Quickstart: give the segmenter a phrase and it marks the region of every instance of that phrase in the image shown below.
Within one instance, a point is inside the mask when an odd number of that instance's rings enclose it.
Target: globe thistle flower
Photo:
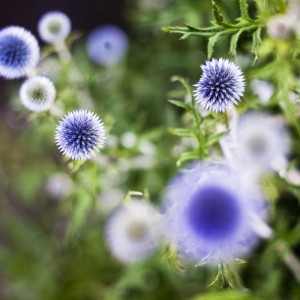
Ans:
[[[31,78],[24,82],[21,87],[20,92],[20,98],[23,105],[28,109],[32,111],[38,111],[36,112],[43,111],[49,109],[51,105],[55,100],[56,92],[55,88],[52,82],[48,78],[41,76],[38,76]]]
[[[47,43],[56,44],[61,42],[65,40],[65,39],[69,34],[71,30],[71,23],[69,17],[63,13],[58,11],[53,11],[47,13],[43,15],[39,21],[38,26],[38,31],[41,38],[41,39]]]
[[[198,83],[195,85],[196,89],[194,93],[197,101],[202,107],[215,112],[223,112],[229,109],[240,100],[244,92],[244,77],[241,70],[235,63],[223,58],[218,60],[214,58],[210,61],[207,61],[206,64],[201,66],[203,73]]]
[[[114,64],[118,62],[123,58],[126,53],[128,49],[128,41],[127,37],[123,31],[117,27],[112,25],[106,25],[97,28],[90,33],[87,40],[87,51],[89,56],[93,62],[99,65],[105,66],[109,66]]]
[[[159,224],[157,212],[148,202],[136,200],[129,200],[110,217],[106,226],[106,236],[107,244],[113,256],[123,263],[130,264],[143,260],[153,254],[158,243]]]
[[[31,71],[35,68],[38,63],[39,59],[39,48],[38,43],[34,36],[30,32],[25,29],[21,27],[15,26],[11,26],[5,28],[0,31],[0,75],[8,79],[13,79],[22,77],[27,75]]]
[[[257,241],[258,235],[266,235],[265,226],[254,226],[256,221],[266,217],[266,206],[264,201],[257,190],[243,186],[236,174],[233,170],[224,164],[210,164],[198,163],[176,177],[166,190],[165,198],[166,220],[166,226],[169,230],[169,234],[173,243],[177,246],[181,257],[200,263],[215,264],[224,263],[228,263],[236,258],[240,258],[248,254]],[[260,224],[265,224],[262,220]]]
[[[261,173],[271,169],[274,167],[274,162],[279,159],[288,155],[290,148],[290,141],[289,136],[282,119],[270,115],[265,113],[250,112],[243,115],[238,119],[236,124],[229,136],[225,137],[227,145],[229,146],[233,155],[233,163],[244,170],[247,165],[247,172]]]
[[[94,155],[96,151],[99,151],[99,148],[102,148],[105,140],[105,132],[103,124],[99,117],[93,113],[89,111],[83,110],[76,110],[71,112],[64,116],[57,127],[55,137],[56,143],[60,151],[68,158],[75,160],[83,160],[90,159]]]

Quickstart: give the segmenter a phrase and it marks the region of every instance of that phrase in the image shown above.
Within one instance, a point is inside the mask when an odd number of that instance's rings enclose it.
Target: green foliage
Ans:
[[[299,180],[286,176],[289,171],[299,169],[300,142],[299,107],[300,83],[300,44],[295,35],[286,40],[276,40],[268,36],[266,25],[271,16],[288,11],[288,2],[281,0],[259,0],[197,1],[193,0],[147,1],[128,1],[126,14],[130,27],[130,50],[125,60],[109,68],[95,66],[87,59],[85,48],[85,34],[73,33],[64,49],[48,46],[43,49],[41,71],[48,63],[57,91],[56,109],[40,114],[27,112],[21,107],[18,97],[19,82],[10,83],[7,92],[10,96],[9,106],[3,110],[0,128],[0,263],[1,267],[0,300],[83,300],[112,300],[131,299],[136,300],[265,299],[298,299],[300,294],[297,252],[300,238],[299,204],[300,198]],[[245,261],[237,259],[230,265],[220,264],[217,269],[205,267],[205,260],[198,263],[197,268],[184,261],[173,243],[166,243],[149,260],[133,265],[125,266],[115,260],[107,248],[104,233],[106,221],[115,208],[130,199],[137,198],[159,205],[166,185],[182,166],[194,160],[205,159],[214,160],[223,156],[218,142],[228,131],[228,121],[231,117],[230,113],[218,114],[200,110],[195,99],[192,86],[200,77],[199,65],[213,56],[224,57],[229,56],[239,63],[246,76],[245,96],[237,107],[238,114],[255,108],[280,116],[288,124],[292,141],[292,153],[285,172],[279,172],[261,179],[261,185],[270,205],[270,225],[273,229],[273,236],[263,241]],[[68,161],[61,156],[54,143],[54,131],[61,115],[76,108],[89,108],[103,118],[108,137],[107,145],[96,158],[85,163]],[[72,183],[71,191],[59,199],[53,199],[46,189],[49,178],[57,172],[65,174]],[[251,85],[253,79],[265,80],[273,85],[274,91],[268,103],[261,103]],[[124,133],[134,133],[135,141],[129,146],[124,140]],[[164,32],[180,34],[180,42]]]

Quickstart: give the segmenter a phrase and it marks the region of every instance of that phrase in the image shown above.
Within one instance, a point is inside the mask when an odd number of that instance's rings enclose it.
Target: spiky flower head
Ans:
[[[235,173],[231,168],[224,164],[208,164],[200,163],[192,166],[173,181],[166,190],[165,198],[166,216],[166,221],[171,239],[177,246],[181,256],[197,262],[212,264],[227,263],[231,261],[235,258],[240,258],[246,255],[256,242],[258,229],[254,227],[254,221],[265,215],[265,203],[257,192],[242,185]]]
[[[20,92],[20,98],[23,105],[28,109],[32,111],[43,111],[49,109],[51,105],[55,99],[56,91],[54,86],[52,82],[48,78],[41,76],[38,76],[31,78],[24,82],[21,87]]]
[[[217,59],[214,58],[210,61],[206,61],[206,64],[201,66],[203,73],[198,83],[194,85],[196,89],[194,93],[197,101],[202,107],[215,112],[223,112],[233,107],[234,103],[236,105],[241,98],[244,92],[244,86],[245,86],[243,73],[235,63],[223,58]]]
[[[86,160],[91,158],[99,149],[103,147],[105,140],[105,132],[103,124],[99,117],[93,113],[89,111],[85,110],[74,110],[63,117],[58,126],[57,127],[55,137],[56,143],[60,151],[68,158],[75,160]]]
[[[11,26],[5,28],[0,31],[0,75],[8,79],[13,79],[22,77],[26,75],[35,68],[38,63],[39,59],[39,48],[38,43],[36,39],[30,32],[25,29],[21,27],[15,26]]]
[[[61,42],[65,40],[65,39],[69,34],[71,30],[71,23],[69,17],[63,13],[58,11],[53,11],[47,13],[43,15],[39,21],[38,26],[38,31],[41,38],[41,39],[47,43],[56,44]]]
[[[129,200],[112,215],[108,221],[106,228],[106,234],[107,244],[113,256],[124,263],[130,264],[147,258],[154,252],[159,240],[158,235],[159,237],[158,215],[155,209],[148,202],[137,200]]]
[[[128,41],[127,37],[123,31],[119,28],[113,25],[104,25],[93,30],[89,35],[87,42],[87,51],[89,56],[94,63],[104,66],[109,66],[114,64],[118,62],[123,58],[126,53],[128,49]]]

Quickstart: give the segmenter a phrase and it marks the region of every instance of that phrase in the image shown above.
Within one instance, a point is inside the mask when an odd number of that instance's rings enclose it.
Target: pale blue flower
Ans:
[[[15,26],[11,26],[5,28],[0,31],[0,75],[8,79],[20,78],[27,75],[35,68],[38,63],[39,59],[39,48],[38,43],[34,36],[30,32],[25,29],[21,27]]]
[[[105,132],[103,124],[99,117],[93,113],[89,111],[81,110],[76,110],[71,112],[64,116],[57,127],[55,137],[56,143],[61,152],[67,157],[76,160],[83,160],[90,159],[99,149],[103,147],[105,139]]]
[[[223,112],[231,108],[239,102],[244,92],[244,77],[242,72],[236,64],[226,59],[221,58],[218,60],[214,58],[210,61],[207,61],[206,64],[201,66],[203,73],[198,83],[195,85],[196,89],[194,93],[197,101],[202,107],[215,112]]]
[[[262,217],[265,217],[266,207],[265,202],[257,191],[244,186],[235,173],[231,168],[224,164],[210,164],[200,163],[192,166],[173,180],[167,189],[165,196],[166,226],[172,241],[177,245],[180,255],[199,263],[217,264],[230,262],[235,258],[240,258],[245,256],[255,244],[257,240],[259,228],[255,228],[253,220],[258,220]]]
[[[105,25],[95,29],[89,34],[87,42],[87,51],[89,56],[94,63],[104,66],[109,66],[114,64],[120,61],[125,55],[128,49],[128,41],[127,37],[123,31],[119,28],[115,26],[111,25]]]

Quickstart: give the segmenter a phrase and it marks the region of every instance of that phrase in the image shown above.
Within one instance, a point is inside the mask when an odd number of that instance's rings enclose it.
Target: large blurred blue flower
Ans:
[[[127,37],[123,31],[117,27],[112,25],[105,25],[95,29],[89,34],[87,42],[87,51],[89,56],[94,63],[104,66],[108,66],[112,65],[116,63],[122,59],[126,53],[128,49],[128,41]]]
[[[233,62],[222,58],[218,60],[214,58],[210,61],[207,61],[206,64],[201,66],[203,73],[199,81],[196,85],[195,96],[197,101],[202,107],[215,112],[223,112],[233,107],[233,104],[237,104],[244,92],[244,77],[239,67]]]
[[[229,262],[235,258],[239,258],[246,255],[256,242],[260,229],[255,227],[254,220],[259,220],[266,212],[266,205],[264,201],[257,190],[245,188],[238,178],[233,170],[224,164],[207,164],[201,163],[193,166],[185,172],[180,174],[170,185],[167,189],[165,197],[165,202],[167,225],[168,230],[172,240],[177,244],[180,254],[198,262],[206,262],[212,264],[224,263]]]
[[[20,78],[26,75],[35,68],[39,60],[39,47],[37,41],[33,35],[28,31],[23,28],[15,26],[11,26],[6,28],[5,28],[0,31],[0,75],[8,79]]]
[[[99,151],[99,148],[103,147],[105,139],[105,133],[103,124],[101,120],[93,113],[88,111],[80,110],[76,110],[71,112],[62,119],[57,127],[55,136],[56,142],[61,152],[69,158],[76,160],[85,160],[91,158],[95,153],[95,151]]]

